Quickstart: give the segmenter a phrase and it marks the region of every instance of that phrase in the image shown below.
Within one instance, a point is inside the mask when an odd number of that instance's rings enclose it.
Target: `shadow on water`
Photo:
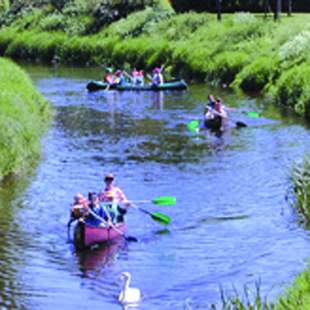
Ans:
[[[23,211],[23,205],[22,196],[26,189],[30,183],[29,177],[24,177],[10,176],[2,180],[0,190],[0,234],[1,238],[0,247],[0,307],[6,309],[21,308],[20,299],[15,297],[24,293],[24,288],[20,286],[17,271],[20,265],[25,264],[27,259],[23,254],[23,249],[26,247],[30,247],[32,242],[30,236],[21,232],[20,229],[20,225],[17,214]]]

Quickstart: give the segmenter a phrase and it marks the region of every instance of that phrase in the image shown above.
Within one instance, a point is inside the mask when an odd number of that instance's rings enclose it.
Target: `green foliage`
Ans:
[[[16,32],[17,30],[13,28],[7,28],[3,29],[0,29],[0,54],[3,55],[6,51],[9,45],[16,37]]]
[[[294,109],[295,112],[300,115],[304,115],[310,118],[310,65],[306,63],[299,66],[295,66],[290,69],[284,71],[276,83],[274,88],[272,89],[271,93],[277,102],[288,106]]]
[[[65,29],[65,23],[66,25],[65,19],[63,15],[59,13],[55,13],[48,15],[40,20],[39,27],[44,31],[60,31],[64,29]]]
[[[246,65],[249,60],[247,54],[240,52],[224,52],[214,57],[213,68],[208,74],[210,79],[218,81],[229,85],[233,81],[235,77],[242,68]]]
[[[10,6],[10,4],[9,0],[0,0],[0,13],[8,10]]]
[[[295,309],[305,310],[309,309],[310,301],[310,268],[308,267],[305,271],[299,274],[292,285],[288,288],[283,296],[279,298],[279,299],[275,306],[275,309],[280,310],[297,310]]]
[[[209,14],[199,14],[188,13],[184,14],[177,15],[172,18],[168,18],[160,22],[155,30],[168,40],[171,41],[185,40],[190,38],[192,34],[196,32],[199,28],[203,27],[207,27],[212,18]]]
[[[277,70],[278,72],[279,62],[276,57],[261,56],[256,59],[251,63],[245,66],[237,75],[235,80],[233,84],[234,87],[240,88],[246,91],[259,91],[263,90],[265,86],[272,82],[274,77],[278,75]]]
[[[223,310],[271,310],[276,309],[272,303],[268,303],[266,299],[261,294],[261,283],[259,280],[255,285],[255,289],[253,290],[247,286],[244,286],[242,294],[235,289],[234,290],[234,294],[229,296],[224,292],[221,287],[221,304],[217,305],[215,304],[211,305],[210,310],[218,310],[216,309]]]
[[[40,151],[40,139],[50,115],[50,111],[47,103],[35,89],[30,80],[24,72],[10,61],[0,58],[0,85],[1,89],[0,98],[0,145],[1,149],[0,156],[0,178],[13,173],[20,173],[30,166],[39,157]]]
[[[160,22],[167,19],[170,15],[170,11],[160,10],[152,7],[148,7],[145,9],[131,14],[125,18],[120,19],[117,23],[113,23],[102,31],[102,36],[118,36],[122,38],[129,37],[136,37],[143,34],[147,34],[151,35],[157,30],[156,28]]]
[[[291,194],[293,195],[294,201],[293,205],[301,216],[304,221],[308,224],[310,223],[310,205],[309,201],[310,197],[310,155],[305,156],[303,162],[299,164],[295,164],[293,168],[291,177],[293,186],[293,190]]]
[[[279,54],[281,60],[283,61],[287,61],[293,59],[295,59],[301,57],[305,57],[310,51],[310,30],[305,30],[300,33],[299,33],[287,42],[280,47]]]

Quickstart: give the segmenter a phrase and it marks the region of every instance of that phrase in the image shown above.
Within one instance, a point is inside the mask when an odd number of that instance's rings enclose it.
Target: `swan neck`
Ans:
[[[124,282],[124,290],[127,290],[129,288],[130,282],[130,278],[126,278]]]

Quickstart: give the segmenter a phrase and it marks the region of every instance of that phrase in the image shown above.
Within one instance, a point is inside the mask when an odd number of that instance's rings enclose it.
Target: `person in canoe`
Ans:
[[[115,73],[114,84],[119,85],[123,85],[127,83],[127,82],[122,70],[117,70]]]
[[[103,77],[103,81],[109,85],[110,85],[114,84],[115,80],[115,76],[113,75],[113,71],[111,67],[108,67],[105,69],[105,73]]]
[[[100,202],[103,202],[106,207],[109,214],[113,223],[119,223],[124,222],[124,216],[127,212],[127,210],[130,204],[127,198],[123,192],[119,187],[114,186],[113,181],[114,183],[114,176],[111,172],[105,175],[104,181],[105,183],[105,188],[100,192],[99,197]]]
[[[228,117],[227,113],[223,104],[223,103],[222,99],[218,97],[216,100],[213,96],[214,95],[209,95],[208,98],[208,103],[205,107],[204,112],[204,119],[205,127],[209,129],[224,131],[224,125]]]
[[[164,82],[163,76],[161,72],[162,71],[161,68],[157,67],[156,68],[155,67],[153,71],[152,82],[152,86],[156,87],[163,84]]]
[[[94,192],[89,192],[88,197],[88,205],[89,211],[86,217],[86,218],[82,220],[89,225],[96,227],[101,226],[105,226],[108,224],[110,227],[112,222],[110,216],[103,206],[100,205],[100,203],[98,195]]]
[[[144,74],[143,70],[139,70],[136,77],[136,85],[142,85],[140,86],[144,85]]]
[[[72,222],[81,218],[85,218],[87,216],[88,212],[88,202],[86,198],[80,193],[76,193],[74,197],[73,204],[72,202],[70,213],[70,218],[68,222],[68,226],[69,228]]]
[[[131,83],[135,85],[137,84],[137,80],[139,76],[139,71],[135,68],[134,68],[131,73]]]

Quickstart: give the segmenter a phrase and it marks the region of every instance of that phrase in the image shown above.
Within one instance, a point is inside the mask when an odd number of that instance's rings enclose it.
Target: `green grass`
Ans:
[[[24,71],[10,61],[0,57],[0,87],[1,89],[0,96],[0,178],[12,174],[17,174],[25,171],[39,158],[40,150],[40,138],[46,126],[46,122],[50,115],[49,105],[36,90],[29,78]]]
[[[292,196],[293,200],[292,206],[295,207],[298,213],[301,217],[301,220],[305,222],[308,226],[310,223],[310,155],[304,157],[303,163],[296,164],[294,165],[291,178],[292,182],[292,190],[290,194]]]

